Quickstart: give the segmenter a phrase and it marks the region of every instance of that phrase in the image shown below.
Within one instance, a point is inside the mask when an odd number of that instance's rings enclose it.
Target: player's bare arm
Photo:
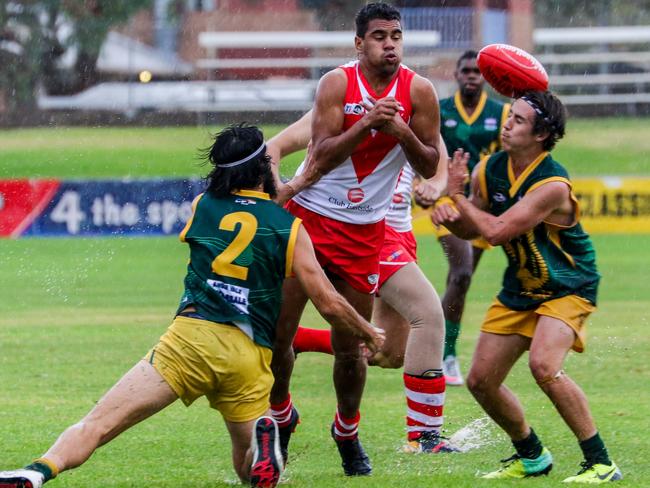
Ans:
[[[480,208],[476,204],[465,197],[460,182],[467,173],[467,157],[456,157],[457,150],[449,169],[449,180],[448,189],[452,198],[463,221],[472,226],[493,246],[501,245],[520,235],[524,234],[545,221],[551,224],[563,226],[569,226],[574,224],[575,216],[574,204],[570,195],[570,188],[567,183],[560,181],[551,181],[540,186],[527,194],[512,207],[499,216],[494,216]]]
[[[283,204],[307,187],[315,183],[327,172],[323,165],[319,165],[313,156],[311,142],[312,109],[298,120],[270,139],[267,145],[267,151],[274,161],[278,160],[274,165],[275,171],[279,170],[279,163],[282,158],[297,151],[307,148],[305,159],[306,163],[301,173],[295,176],[286,183],[279,182],[279,173],[276,182],[278,186],[278,194],[275,200],[278,204]]]
[[[438,138],[439,163],[435,175],[431,178],[427,179],[423,179],[418,175],[414,189],[414,196],[416,203],[424,208],[427,208],[434,204],[440,197],[446,194],[448,166],[448,162],[449,156],[442,137]]]
[[[281,159],[286,156],[293,153],[306,148],[311,138],[311,129],[312,111],[310,110],[299,119],[271,138],[267,143],[267,152],[271,157],[274,164],[279,164]]]
[[[304,171],[299,177],[295,177],[287,183],[283,183],[280,177],[279,167],[282,158],[307,147],[311,138],[311,109],[298,120],[281,131],[267,142],[267,154],[271,157],[272,163],[272,169],[276,186],[278,191],[275,199],[276,203],[282,205],[294,196],[301,190],[313,182],[317,181],[317,178],[311,181],[310,176],[313,171]],[[311,168],[308,166],[307,170]]]
[[[413,105],[413,111],[408,125],[397,112],[389,122],[378,129],[393,136],[398,139],[408,160],[418,174],[427,179],[432,177],[436,172],[440,155],[438,146],[440,126],[440,120],[438,100],[434,87],[429,81],[417,75],[412,79],[411,90],[411,98]]]
[[[367,348],[374,353],[381,348],[384,338],[383,331],[374,327],[361,316],[346,300],[343,296],[339,294],[328,279],[317,261],[310,238],[306,230],[301,225],[294,250],[293,271],[316,308],[326,321],[339,330],[344,330],[359,338],[365,343]]]
[[[372,129],[377,129],[392,119],[398,113],[400,105],[394,98],[389,97],[379,100],[360,120],[343,133],[344,111],[344,97],[347,85],[347,78],[344,72],[338,68],[323,76],[317,90],[312,117],[312,138],[313,156],[325,174],[347,159]]]

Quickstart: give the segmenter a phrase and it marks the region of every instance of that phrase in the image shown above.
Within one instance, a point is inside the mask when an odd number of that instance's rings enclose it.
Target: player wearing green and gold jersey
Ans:
[[[234,467],[241,480],[255,486],[274,487],[277,483],[284,465],[280,449],[278,424],[265,414],[269,411],[269,395],[273,380],[270,364],[276,335],[289,334],[289,342],[296,331],[277,328],[283,280],[290,275],[297,278],[321,314],[336,328],[358,338],[375,352],[383,342],[383,335],[361,317],[334,288],[317,262],[310,239],[299,220],[269,200],[276,192],[263,134],[255,126],[230,126],[219,134],[205,156],[213,168],[207,179],[207,191],[194,200],[192,217],[181,234],[181,240],[190,246],[190,255],[183,297],[172,324],[149,353],[118,381],[80,422],[68,428],[44,455],[23,469],[0,472],[0,486],[10,488],[38,488],[61,472],[80,466],[100,446],[179,399],[188,405],[201,396],[206,396],[211,406],[222,414],[230,434]]]
[[[500,469],[487,474],[484,478],[520,478],[545,474],[552,469],[552,457],[526,421],[521,403],[504,382],[513,365],[528,350],[532,375],[577,438],[585,459],[578,474],[563,481],[581,483],[600,483],[622,479],[621,472],[611,460],[592,418],[585,393],[562,370],[569,349],[584,350],[585,320],[595,309],[598,280],[593,245],[579,223],[579,209],[566,170],[548,154],[565,132],[565,110],[559,99],[549,92],[526,92],[513,105],[503,128],[502,143],[504,149],[476,167],[472,175],[472,193],[468,199],[465,194],[469,154],[457,149],[449,166],[447,190],[456,206],[444,205],[434,209],[434,222],[445,225],[459,237],[472,238],[481,235],[492,245],[502,246],[508,259],[502,290],[486,314],[467,381],[469,389],[484,409],[510,437],[517,453]]]

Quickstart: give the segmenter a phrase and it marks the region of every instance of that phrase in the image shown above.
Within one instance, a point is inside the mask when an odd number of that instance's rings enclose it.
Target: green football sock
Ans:
[[[44,475],[44,483],[54,478],[58,475],[58,467],[48,460],[43,458],[40,458],[35,460],[30,464],[23,469],[29,470],[36,471]]]
[[[451,355],[456,356],[456,345],[460,331],[461,324],[458,322],[453,322],[449,320],[445,320],[445,341],[443,359]]]
[[[532,428],[530,428],[530,432],[529,436],[524,439],[517,441],[512,441],[513,445],[520,456],[529,459],[534,459],[540,456],[542,452],[543,448],[542,444],[540,440]]]
[[[612,465],[606,448],[598,432],[593,437],[579,442],[579,444],[583,452],[584,457],[586,461],[595,464],[599,464]]]

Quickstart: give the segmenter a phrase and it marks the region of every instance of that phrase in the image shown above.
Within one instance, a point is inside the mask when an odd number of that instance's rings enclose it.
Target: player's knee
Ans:
[[[490,382],[488,377],[480,372],[473,369],[471,369],[468,374],[466,381],[466,385],[469,390],[474,396],[478,396],[482,395],[489,390],[490,386]]]
[[[449,285],[459,289],[465,291],[469,288],[471,281],[472,277],[472,273],[471,268],[467,267],[460,267],[462,268],[452,270],[449,277]]]
[[[559,380],[564,374],[562,370],[555,364],[553,364],[544,358],[531,355],[529,362],[529,368],[533,376],[540,387],[542,387]]]
[[[404,363],[404,358],[403,354],[398,354],[394,355],[389,353],[388,355],[384,356],[381,364],[378,364],[380,367],[388,369],[401,369]]]
[[[355,349],[334,349],[335,362],[339,364],[348,364],[352,367],[357,363],[365,361],[361,353],[360,348]]]

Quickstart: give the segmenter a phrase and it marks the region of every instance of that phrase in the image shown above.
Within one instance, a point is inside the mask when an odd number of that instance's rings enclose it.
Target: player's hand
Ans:
[[[378,130],[387,123],[391,122],[396,114],[399,116],[399,111],[403,109],[402,105],[393,97],[387,97],[377,100],[371,97],[368,97],[368,102],[363,103],[366,113],[364,117],[370,128]]]
[[[413,193],[416,204],[424,208],[427,208],[434,204],[444,193],[446,189],[443,185],[435,183],[431,181],[425,180],[418,183],[415,187]]]
[[[433,224],[438,225],[445,225],[449,223],[457,221],[460,217],[460,214],[456,208],[451,204],[447,203],[443,203],[436,206],[433,210],[431,214],[431,220]]]
[[[276,184],[277,188],[277,197],[274,199],[276,203],[282,206],[289,200],[301,191],[317,182],[325,173],[322,172],[312,154],[312,144],[310,140],[307,149],[305,163],[305,167],[301,174],[294,176],[292,179],[285,183]]]
[[[405,132],[409,130],[408,124],[404,120],[399,112],[394,115],[392,119],[381,126],[378,130],[382,132],[392,136],[400,140],[402,139]]]
[[[465,193],[465,186],[469,179],[468,166],[468,162],[470,154],[460,148],[453,152],[453,156],[448,164],[447,194],[451,196]]]
[[[382,347],[384,343],[385,339],[385,333],[383,329],[376,327],[373,324],[369,333],[369,337],[365,339],[362,348],[364,357],[368,358],[371,357],[379,351]]]

